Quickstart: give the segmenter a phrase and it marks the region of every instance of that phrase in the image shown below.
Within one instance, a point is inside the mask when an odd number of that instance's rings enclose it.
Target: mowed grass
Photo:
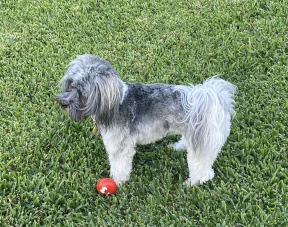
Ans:
[[[287,76],[288,45],[288,2],[280,0],[275,1],[230,0],[216,1],[210,0],[188,1],[99,1],[91,0],[69,1],[0,1],[0,199],[0,226],[7,226],[288,226],[288,148],[287,125],[288,99]],[[58,91],[57,84],[65,72],[67,64],[78,55],[86,53],[96,54],[112,63],[124,81],[150,83],[197,84],[216,74],[237,85],[236,108],[237,114],[232,123],[231,133],[214,166],[215,178],[204,185],[192,187],[183,186],[183,182],[188,176],[186,154],[177,152],[166,146],[180,137],[170,137],[150,145],[137,147],[130,181],[123,185],[114,196],[103,197],[96,192],[95,185],[98,179],[109,176],[109,163],[101,138],[92,136],[92,121],[72,122],[55,103],[54,98]]]

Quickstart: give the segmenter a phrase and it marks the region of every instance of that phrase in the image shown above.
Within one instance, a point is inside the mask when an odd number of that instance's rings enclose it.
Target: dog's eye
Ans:
[[[64,110],[65,109],[69,106],[65,104],[61,104],[61,106]]]

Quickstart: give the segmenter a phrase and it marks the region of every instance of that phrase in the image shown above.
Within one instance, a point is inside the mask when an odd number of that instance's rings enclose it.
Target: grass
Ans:
[[[91,0],[69,1],[49,1],[5,0],[0,2],[0,175],[0,226],[7,226],[288,226],[288,148],[287,125],[288,99],[287,76],[288,44],[288,2],[284,0],[264,1],[241,0],[155,1],[99,1]],[[71,122],[54,101],[58,83],[65,72],[68,62],[83,53],[96,54],[111,62],[125,81],[151,83],[196,84],[216,74],[238,86],[236,112],[229,138],[215,164],[215,178],[204,185],[190,188],[181,185],[188,175],[185,153],[179,153],[167,148],[167,144],[176,141],[178,137],[171,137],[150,145],[137,147],[137,154],[134,160],[131,180],[118,190],[115,196],[103,197],[96,192],[95,185],[98,179],[109,176],[109,164],[101,139],[91,135],[92,124],[90,120],[81,123]]]

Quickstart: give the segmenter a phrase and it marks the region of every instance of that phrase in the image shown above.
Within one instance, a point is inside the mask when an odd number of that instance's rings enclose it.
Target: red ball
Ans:
[[[114,194],[115,193],[117,189],[117,185],[116,185],[115,181],[109,178],[103,178],[98,181],[96,186],[98,193],[103,194],[101,195],[105,195]]]

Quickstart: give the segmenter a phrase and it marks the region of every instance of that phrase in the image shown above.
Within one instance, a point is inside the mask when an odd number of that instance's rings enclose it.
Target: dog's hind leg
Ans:
[[[203,137],[199,142],[193,146],[188,146],[187,151],[187,158],[189,170],[189,178],[186,183],[191,185],[196,184],[201,184],[206,182],[214,177],[214,172],[212,166],[221,150],[221,149],[226,141],[228,136],[230,132],[230,116],[226,113],[224,117],[224,121],[216,127],[209,126],[209,133],[206,134],[210,136]],[[197,147],[194,151],[193,147]]]
[[[213,163],[216,159],[211,157],[206,153],[196,152],[191,149],[190,146],[187,150],[187,159],[189,171],[189,178],[184,182],[189,186],[196,185],[205,183],[206,181],[211,180],[214,176],[214,171],[212,168]]]
[[[180,140],[177,142],[173,144],[172,143],[172,148],[173,148],[178,151],[183,151],[187,150],[187,142],[185,137],[183,135]]]

